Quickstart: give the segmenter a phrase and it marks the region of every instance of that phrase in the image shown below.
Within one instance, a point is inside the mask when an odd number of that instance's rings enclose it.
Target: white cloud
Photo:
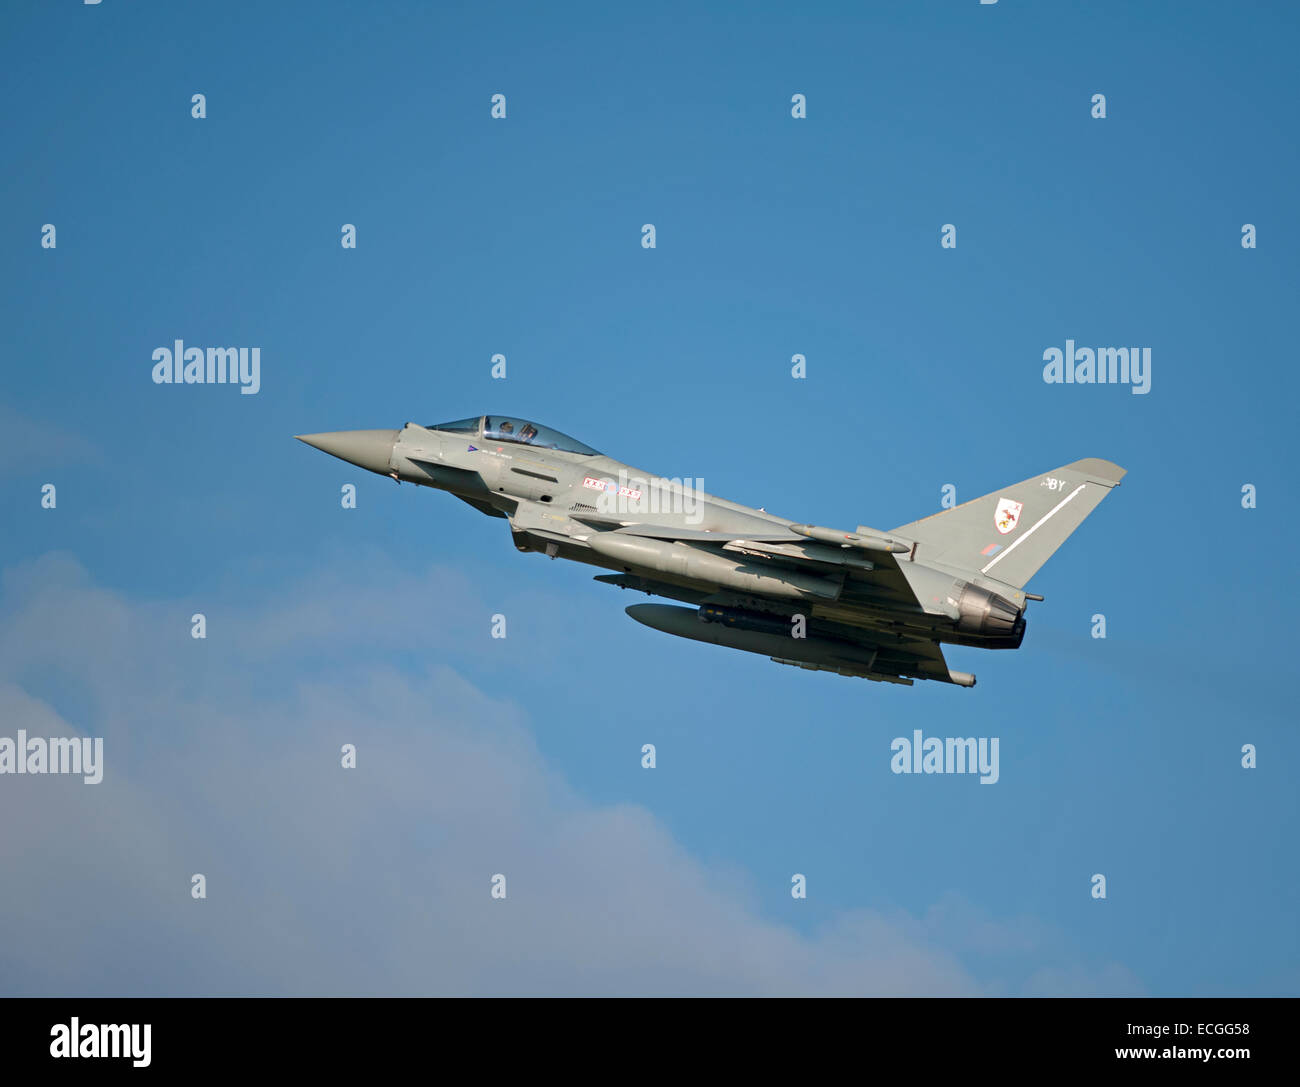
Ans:
[[[83,462],[98,459],[96,446],[81,433],[56,424],[28,419],[4,403],[0,403],[0,476],[20,476],[70,463]]]
[[[11,938],[0,956],[0,988],[11,994],[969,994],[1019,990],[1131,992],[1139,988],[1127,970],[1055,961],[1011,984],[995,969],[973,974],[962,952],[1032,960],[1053,941],[1023,919],[1000,924],[948,899],[921,919],[855,910],[810,936],[758,915],[741,879],[700,865],[644,807],[589,804],[538,754],[525,713],[510,700],[488,697],[442,664],[411,675],[387,665],[384,651],[419,625],[395,604],[436,594],[469,598],[454,574],[382,575],[360,587],[324,573],[226,621],[238,635],[196,644],[189,636],[181,603],[136,604],[95,586],[72,559],[48,557],[7,573],[0,625],[0,735],[90,733],[105,736],[105,779],[98,787],[50,777],[0,778],[0,926]],[[312,667],[302,647],[330,645],[329,664]],[[358,769],[340,769],[340,745],[357,744]],[[190,874],[207,876],[208,899],[190,899]],[[508,899],[490,899],[490,878],[506,874]],[[377,648],[371,636],[381,616],[391,624]]]

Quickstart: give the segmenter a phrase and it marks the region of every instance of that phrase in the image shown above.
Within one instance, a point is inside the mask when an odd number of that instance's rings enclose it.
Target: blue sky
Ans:
[[[183,901],[163,907],[127,878],[96,914],[65,903],[67,874],[13,852],[26,881],[4,880],[0,917],[134,923],[170,909],[195,968],[79,959],[56,976],[8,948],[9,991],[208,991],[199,964],[253,923],[276,945],[275,912],[253,921],[255,869],[346,894],[357,923],[395,911],[425,853],[462,842],[467,890],[449,876],[421,890],[489,909],[485,880],[511,856],[546,855],[550,893],[579,870],[594,879],[585,908],[615,925],[634,888],[686,888],[648,946],[597,985],[595,941],[511,888],[518,946],[567,949],[529,974],[465,953],[436,991],[918,991],[1115,992],[1185,995],[1300,993],[1292,676],[1294,372],[1297,13],[1196,4],[688,5],[165,4],[105,3],[9,6],[0,17],[4,386],[0,398],[3,736],[40,719],[106,739],[105,801],[5,778],[10,815],[62,844],[92,817],[140,827],[132,863],[175,866]],[[486,411],[534,417],[627,462],[802,521],[886,529],[935,511],[946,483],[964,500],[1085,456],[1116,460],[1130,475],[1028,587],[1041,594],[1020,652],[948,651],[980,686],[902,688],[798,671],[649,631],[621,614],[634,597],[591,581],[588,569],[515,553],[504,525],[438,493],[394,486],[293,442],[291,434],[459,418]],[[1001,737],[1001,781],[891,775],[889,743],[913,731]],[[313,868],[337,824],[335,752],[348,735],[391,757],[358,765],[371,803],[346,812],[394,850],[349,872]],[[261,391],[153,385],[151,352],[175,341],[262,348]],[[1066,343],[1152,348],[1152,391],[1043,383],[1043,351]],[[256,860],[233,831],[241,802],[271,819],[286,774],[321,826],[258,841]],[[759,932],[707,980],[655,958],[665,941],[708,948],[713,932]],[[423,981],[359,953],[353,969],[318,979],[334,991],[424,991]],[[273,975],[227,967],[222,991],[299,991],[313,929]],[[219,840],[232,860],[205,907],[222,925],[190,930],[188,879]],[[401,764],[419,752],[477,788],[439,806]],[[200,765],[213,814],[191,811],[176,775]],[[354,715],[312,728],[326,694]],[[486,838],[494,796],[518,816]],[[556,814],[573,809],[602,829],[586,838]],[[207,642],[188,638],[193,611],[209,616]],[[809,876],[806,902],[788,895],[793,872]],[[508,639],[488,637],[495,612],[509,617]],[[338,489],[351,481],[360,506],[343,512]],[[1258,745],[1258,769],[1241,769],[1242,744]],[[357,225],[357,249],[339,247],[341,224]],[[639,767],[645,742],[658,745],[658,769]],[[39,508],[45,482],[57,484],[57,510]],[[1088,894],[1096,871],[1109,881],[1105,902]],[[494,93],[507,95],[507,119],[489,118]],[[957,226],[957,249],[939,247],[942,224]],[[191,94],[207,95],[207,118],[190,117]]]

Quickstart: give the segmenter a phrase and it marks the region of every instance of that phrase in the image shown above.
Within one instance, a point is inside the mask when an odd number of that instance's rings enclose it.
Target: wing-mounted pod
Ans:
[[[852,533],[820,526],[805,524],[791,524],[789,530],[799,535],[823,543],[885,553],[904,554],[911,550],[910,544],[904,544],[860,527],[858,532]]]
[[[647,571],[754,595],[797,600],[835,600],[843,589],[844,574],[828,577],[758,562],[744,561],[685,543],[645,538],[612,532],[590,534],[586,542],[592,551],[619,564],[625,573]]]

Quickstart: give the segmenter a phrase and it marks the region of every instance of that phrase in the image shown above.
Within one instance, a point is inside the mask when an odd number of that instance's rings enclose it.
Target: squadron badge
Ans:
[[[1012,531],[1018,524],[1023,508],[1023,503],[1005,498],[1000,498],[997,504],[994,515],[995,528],[1002,534],[1006,534]]]

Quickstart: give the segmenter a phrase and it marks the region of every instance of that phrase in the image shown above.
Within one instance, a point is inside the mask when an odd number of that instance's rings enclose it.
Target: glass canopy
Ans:
[[[484,441],[510,442],[585,455],[598,455],[596,450],[556,430],[520,418],[500,416],[484,416],[430,425],[426,429],[447,432],[480,435]]]

